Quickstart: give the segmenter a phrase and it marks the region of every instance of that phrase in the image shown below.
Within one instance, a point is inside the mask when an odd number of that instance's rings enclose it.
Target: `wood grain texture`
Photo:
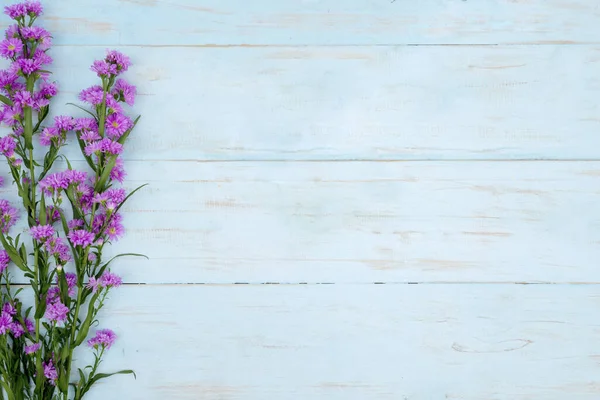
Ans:
[[[310,286],[260,286],[158,286],[125,287],[114,292],[102,319],[102,327],[112,326],[120,337],[108,354],[104,371],[133,367],[139,378],[116,377],[97,387],[88,400],[115,398],[114,393],[130,400],[186,399],[227,400],[306,400],[391,399],[516,400],[549,399],[597,400],[600,386],[600,324],[593,318],[600,304],[599,286],[557,286],[471,285],[348,285]]]
[[[191,45],[262,45],[285,44],[301,45],[312,44],[342,45],[355,44],[463,44],[534,43],[561,43],[600,42],[597,27],[600,22],[600,12],[596,0],[480,0],[476,1],[430,0],[409,1],[399,0],[273,0],[108,0],[97,2],[74,0],[47,2],[47,12],[43,21],[56,33],[58,44]]]
[[[598,133],[600,129],[597,100],[600,96],[600,80],[597,72],[600,50],[598,46],[559,46],[515,47],[332,47],[237,49],[159,48],[138,47],[124,49],[136,63],[127,77],[139,86],[139,100],[133,111],[144,114],[126,155],[127,159],[158,160],[349,160],[526,159],[599,159]],[[55,77],[61,85],[62,94],[56,101],[55,113],[80,111],[59,105],[74,101],[80,90],[98,82],[92,72],[85,73],[94,58],[103,57],[103,49],[95,47],[64,47],[54,49]]]
[[[600,223],[598,178],[600,166],[599,162],[335,162],[253,163],[127,162],[129,189],[148,181],[149,186],[140,192],[124,207],[127,236],[114,245],[114,251],[146,253],[152,260],[123,260],[116,263],[117,270],[129,282],[163,283],[306,282],[362,283],[383,282],[600,282],[600,271],[596,262],[600,257]],[[1,193],[14,193],[10,187]]]

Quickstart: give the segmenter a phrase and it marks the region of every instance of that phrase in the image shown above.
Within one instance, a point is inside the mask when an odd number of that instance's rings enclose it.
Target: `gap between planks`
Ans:
[[[504,46],[591,46],[600,45],[600,42],[587,42],[563,41],[559,40],[557,41],[523,42],[475,43],[448,43],[430,44],[426,43],[422,44],[416,43],[387,43],[365,44],[262,44],[248,44],[244,43],[228,44],[190,44],[186,45],[176,44],[121,44],[117,43],[105,44],[53,44],[53,47],[99,47],[103,48],[112,46],[123,47],[172,48],[316,48],[322,48],[326,47],[331,48],[360,47],[481,47]]]
[[[158,287],[197,286],[223,287],[236,286],[328,286],[332,285],[343,286],[360,286],[383,285],[404,285],[408,286],[413,285],[484,285],[488,286],[513,285],[523,286],[527,285],[546,286],[589,286],[600,285],[600,282],[543,282],[525,281],[521,282],[499,281],[425,281],[403,282],[395,282],[347,282],[343,283],[327,282],[229,282],[189,282],[167,283],[136,283],[130,282],[121,284],[124,287],[135,287],[139,286]],[[10,287],[23,288],[31,285],[20,282],[18,283],[12,283]],[[3,288],[6,284],[0,284]]]

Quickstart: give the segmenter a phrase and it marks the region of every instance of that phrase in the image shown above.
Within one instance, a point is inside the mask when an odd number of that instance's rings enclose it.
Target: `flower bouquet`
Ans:
[[[125,143],[137,122],[126,115],[123,108],[134,104],[137,89],[119,76],[130,68],[130,58],[117,51],[108,51],[104,59],[94,61],[91,69],[99,77],[99,84],[83,90],[78,96],[83,105],[73,105],[86,112],[83,117],[59,116],[48,118],[50,103],[58,89],[47,68],[53,62],[48,53],[52,38],[49,32],[34,24],[43,11],[39,1],[28,1],[5,7],[5,12],[13,21],[0,44],[0,55],[11,63],[6,70],[0,70],[0,121],[8,127],[6,135],[0,138],[0,153],[5,157],[14,189],[19,198],[19,211],[6,200],[0,200],[0,290],[1,294],[0,333],[0,399],[19,400],[82,399],[95,383],[115,374],[134,374],[130,369],[107,374],[99,371],[103,356],[117,338],[111,329],[99,329],[98,313],[104,305],[111,290],[121,285],[121,278],[111,271],[111,261],[120,256],[142,256],[138,254],[121,254],[108,260],[102,255],[108,245],[121,237],[124,232],[120,208],[137,189],[128,194],[119,186],[125,178],[122,157]],[[75,141],[85,162],[84,169],[76,169],[61,151],[70,137]],[[94,361],[84,366],[75,366],[74,351],[83,345],[90,346]],[[15,226],[20,216],[22,224]]]

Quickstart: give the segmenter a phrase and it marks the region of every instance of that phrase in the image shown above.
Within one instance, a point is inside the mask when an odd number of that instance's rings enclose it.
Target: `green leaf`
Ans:
[[[101,176],[95,186],[95,191],[97,192],[101,192],[109,177],[111,172],[114,167],[116,163],[117,157],[118,156],[114,155],[112,156],[111,156],[108,162],[105,166]]]
[[[97,300],[101,292],[102,291],[97,291],[92,297],[89,303],[88,310],[85,321],[84,321],[79,330],[79,332],[75,341],[74,348],[78,346],[83,342],[87,336],[93,319],[94,312],[93,312],[96,300]],[[76,321],[73,322],[76,323]]]
[[[41,203],[40,211],[39,216],[40,222],[42,225],[46,225],[47,221],[47,214],[45,201],[45,197],[42,190],[40,203]]]
[[[96,116],[93,113],[86,109],[76,104],[72,103],[67,103],[65,104],[70,105],[76,107],[92,116],[96,121],[97,123],[98,121],[98,120]]]
[[[23,271],[27,272],[31,272],[19,255],[14,247],[8,243],[3,233],[0,232],[0,241],[7,252],[12,261]]]
[[[112,373],[100,373],[95,375],[91,378],[89,382],[89,386],[100,380],[105,379],[112,376],[120,374],[131,374],[134,376],[134,380],[138,378],[133,370],[123,370]]]
[[[142,257],[148,259],[149,259],[146,255],[135,253],[124,253],[115,256],[112,258],[102,266],[96,275],[97,280],[101,276],[112,261],[120,257],[130,256],[137,257]]]
[[[141,117],[141,115],[135,119],[133,124],[131,128],[124,133],[117,141],[121,144],[124,144],[125,141],[137,124]]]
[[[0,379],[0,383],[6,392],[8,400],[15,400],[15,398],[14,394],[11,389],[5,381],[3,378],[1,381]]]
[[[5,104],[12,107],[13,106],[13,102],[8,98],[6,96],[0,95],[0,101],[1,101]]]
[[[120,203],[114,211],[115,215],[119,210],[133,194],[144,187],[150,185],[147,183],[138,187],[128,194],[121,204]]]

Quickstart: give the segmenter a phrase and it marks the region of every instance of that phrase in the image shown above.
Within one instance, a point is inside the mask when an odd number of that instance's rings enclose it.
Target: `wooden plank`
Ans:
[[[251,163],[127,162],[130,189],[148,181],[150,186],[142,190],[124,209],[128,235],[114,246],[114,251],[146,253],[152,260],[124,260],[114,265],[128,282],[264,283],[339,282],[600,282],[600,269],[596,266],[600,255],[600,191],[598,184],[599,162],[360,162]]]
[[[598,322],[592,317],[600,304],[599,286],[431,285],[348,285],[310,286],[260,286],[231,287],[175,286],[128,287],[115,291],[102,317],[100,327],[112,327],[120,338],[108,354],[103,369],[107,371],[132,367],[139,378],[117,377],[105,382],[90,394],[89,400],[112,398],[115,392],[126,399],[287,400],[405,399],[500,400],[561,399],[596,400],[600,386],[600,332]]]
[[[600,90],[597,64],[600,59],[600,46],[539,47],[386,47],[219,49],[137,47],[121,49],[130,54],[136,65],[127,76],[139,86],[140,96],[134,112],[144,114],[127,157],[131,159],[222,160],[372,160],[403,159],[426,160],[449,159],[599,159],[598,133],[600,129],[597,107]],[[56,78],[61,85],[64,94],[56,100],[57,112],[78,112],[75,108],[59,106],[75,99],[79,90],[96,82],[93,72],[86,73],[92,60],[102,56],[104,49],[95,47],[54,48]]]
[[[306,0],[302,1],[238,0],[107,0],[100,2],[73,0],[62,0],[58,2],[45,2],[47,12],[43,21],[52,30],[59,44],[194,45],[257,45],[285,44],[290,45],[322,44],[335,45],[362,44],[426,44],[571,43],[599,41],[597,27],[600,22],[600,13],[595,0],[548,0],[541,2],[517,0],[442,1],[438,0],[403,1],[391,0]],[[8,23],[5,17],[1,24]]]

